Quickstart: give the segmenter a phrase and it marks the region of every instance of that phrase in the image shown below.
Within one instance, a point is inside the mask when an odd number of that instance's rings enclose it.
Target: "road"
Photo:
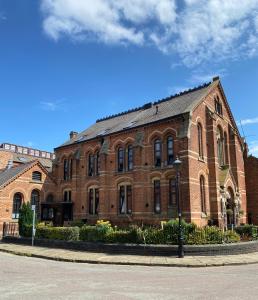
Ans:
[[[102,265],[95,265],[52,261],[35,258],[17,256],[9,254],[0,253],[0,299],[73,299],[110,299],[114,300],[119,299],[220,299],[258,299],[258,265],[253,265],[199,268],[148,267],[132,266]]]

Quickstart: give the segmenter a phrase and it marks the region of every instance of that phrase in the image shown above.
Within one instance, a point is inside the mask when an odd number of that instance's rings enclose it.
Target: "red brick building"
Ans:
[[[257,185],[258,177],[258,158],[248,154],[246,150],[245,161],[245,171],[248,176],[246,176],[246,184],[247,196],[248,202],[247,200],[247,205],[248,223],[258,225],[258,183]]]
[[[40,202],[51,201],[53,202],[55,189],[55,182],[49,174],[52,168],[52,160],[54,156],[52,153],[6,143],[0,145],[0,229],[4,222],[18,222],[19,210],[23,202],[30,202],[36,205],[36,209],[39,220],[41,217]]]
[[[181,179],[180,183],[183,217],[188,221],[192,221],[202,226],[211,223],[223,226],[246,222],[246,198],[245,175],[243,155],[244,147],[231,111],[219,79],[215,77],[212,82],[153,103],[148,103],[141,107],[96,121],[94,125],[79,134],[71,132],[69,140],[55,150],[56,157],[53,164],[53,175],[57,185],[53,194],[55,204],[46,203],[42,204],[42,211],[46,210],[43,219],[52,215],[46,212],[50,209],[54,209],[53,219],[57,223],[80,218],[94,223],[97,219],[107,219],[117,224],[124,224],[133,222],[142,223],[155,223],[177,216],[175,193],[175,173],[173,162],[177,156],[182,160]]]

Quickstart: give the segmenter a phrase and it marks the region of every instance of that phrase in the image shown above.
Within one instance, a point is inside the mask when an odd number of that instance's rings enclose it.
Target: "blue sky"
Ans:
[[[40,0],[0,0],[0,88],[1,110],[1,130],[0,141],[20,144],[51,151],[66,140],[71,130],[80,131],[88,127],[98,118],[132,108],[208,81],[215,75],[220,75],[226,94],[236,120],[242,120],[243,128],[253,154],[258,154],[258,0],[237,1],[205,0],[119,0]]]

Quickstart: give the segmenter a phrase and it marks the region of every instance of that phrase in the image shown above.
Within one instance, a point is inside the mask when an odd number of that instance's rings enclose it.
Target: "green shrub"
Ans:
[[[246,224],[245,225],[236,227],[235,230],[241,237],[242,238],[246,238],[257,239],[258,235],[258,230],[257,226]]]
[[[164,244],[167,242],[165,238],[163,230],[158,228],[150,227],[145,229],[142,232],[142,239],[145,244]]]
[[[70,226],[73,227],[80,227],[84,226],[84,224],[83,220],[77,219],[79,220],[75,220],[71,222],[70,221]]]
[[[228,230],[224,232],[224,242],[226,243],[230,243],[239,242],[240,240],[240,236],[237,232],[229,230]]]
[[[79,240],[79,227],[56,227],[42,226],[38,226],[36,232],[36,237],[38,238],[42,238],[56,240],[75,241]]]
[[[136,243],[135,237],[133,236],[132,236],[131,232],[124,230],[120,230],[116,231],[112,231],[106,234],[105,237],[105,242],[110,243]]]
[[[28,201],[27,203],[23,203],[19,211],[19,218],[18,222],[19,224],[19,235],[25,237],[31,237],[32,233],[33,214],[30,203]],[[37,221],[35,220],[36,222],[34,223],[37,223]]]
[[[171,220],[167,222],[163,222],[163,228],[164,238],[166,242],[166,243],[177,244],[178,242],[179,222],[178,220]],[[182,222],[182,228],[184,240],[185,242],[188,240],[188,236],[196,230],[196,225],[192,223],[186,223],[183,219]]]
[[[80,240],[93,242],[100,241],[105,241],[105,236],[107,233],[103,228],[95,226],[91,226],[85,225],[84,226],[80,228]]]

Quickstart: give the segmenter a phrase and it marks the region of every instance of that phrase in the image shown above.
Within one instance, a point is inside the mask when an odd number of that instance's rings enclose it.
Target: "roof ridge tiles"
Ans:
[[[101,118],[96,120],[96,123],[100,123],[100,122],[115,118],[116,117],[122,116],[130,113],[151,108],[153,105],[157,105],[164,102],[168,101],[174,98],[176,98],[180,96],[185,95],[189,93],[194,92],[201,89],[206,87],[210,85],[213,82],[208,82],[193,88],[191,88],[169,96],[153,102],[149,102],[139,107],[133,108],[126,111],[115,114]]]

